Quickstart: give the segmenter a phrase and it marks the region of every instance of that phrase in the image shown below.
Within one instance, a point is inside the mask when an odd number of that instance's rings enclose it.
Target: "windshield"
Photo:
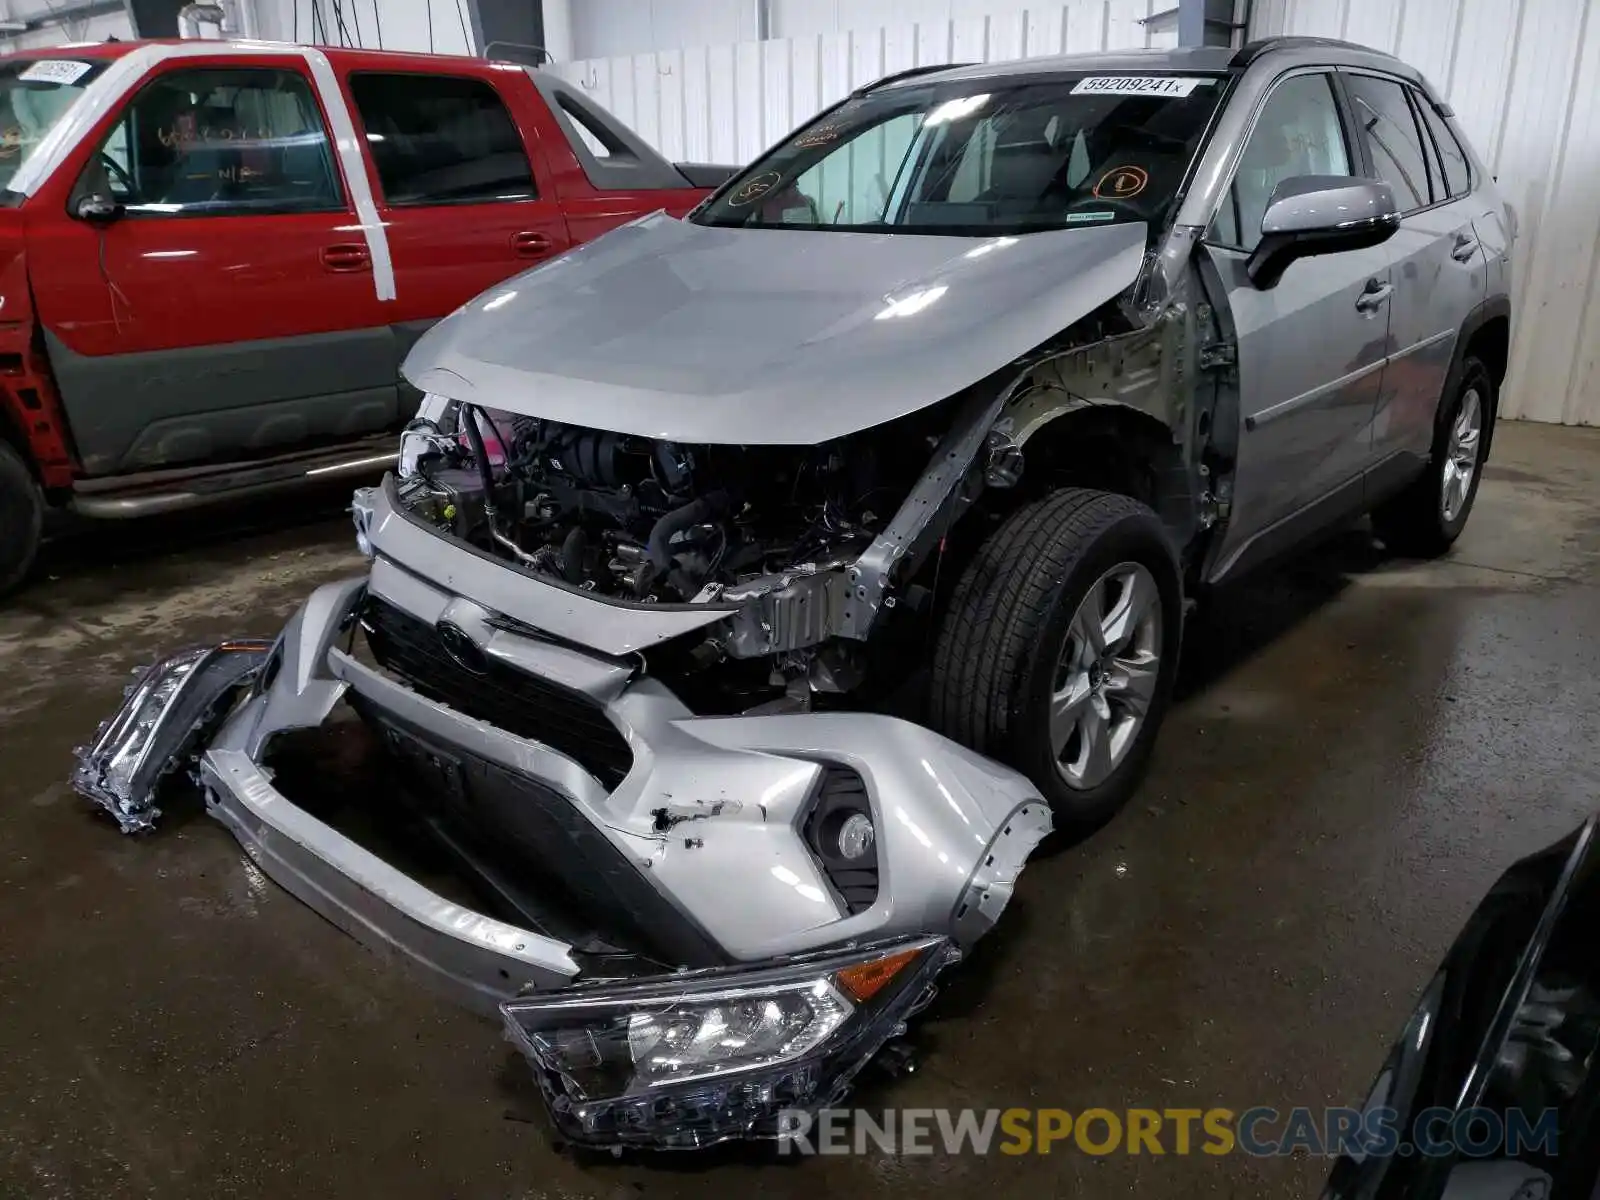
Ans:
[[[1224,76],[1103,76],[1076,74],[1018,84],[1013,80],[965,79],[958,82],[892,86],[852,99],[819,117],[746,169],[692,219],[704,225],[987,236],[1132,220],[1162,225],[1220,97]]]
[[[8,187],[15,174],[53,127],[85,91],[88,84],[104,69],[105,63],[85,60],[38,58],[0,62],[0,187]]]

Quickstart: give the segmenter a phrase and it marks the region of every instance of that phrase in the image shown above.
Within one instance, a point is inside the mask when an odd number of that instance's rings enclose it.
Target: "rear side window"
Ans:
[[[434,75],[359,73],[350,78],[350,88],[364,126],[368,148],[377,170],[385,201],[392,206],[471,204],[534,199],[537,194],[530,164],[519,130],[495,89],[480,79]]]
[[[1464,196],[1471,190],[1471,170],[1464,150],[1454,133],[1426,97],[1413,91],[1415,106],[1422,115],[1437,148],[1448,195],[1453,198]]]
[[[343,194],[336,180],[328,137],[308,80],[294,70],[252,69],[186,69],[161,76],[135,95],[86,170],[78,190],[108,193],[135,216],[232,215],[330,211],[343,209]]]
[[[1398,81],[1363,75],[1348,75],[1347,80],[1358,123],[1364,133],[1378,177],[1391,184],[1402,212],[1427,206],[1433,202],[1424,140],[1406,96],[1406,90]]]

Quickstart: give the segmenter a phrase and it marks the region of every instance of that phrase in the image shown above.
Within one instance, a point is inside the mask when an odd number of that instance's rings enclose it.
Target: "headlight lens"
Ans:
[[[748,995],[717,1002],[681,1006],[666,1014],[636,1014],[628,1019],[627,1035],[636,1086],[706,1078],[718,1074],[785,1061],[809,1051],[833,1033],[851,1013],[851,1006],[827,981],[819,980],[760,995]]]
[[[103,784],[107,790],[120,797],[126,797],[131,790],[135,774],[143,762],[153,732],[190,674],[210,652],[210,648],[199,648],[168,659],[163,670],[145,673],[131,691],[116,733],[113,752],[103,774]]]
[[[638,1093],[665,1084],[690,1082],[788,1061],[809,1052],[840,1027],[853,1009],[826,979],[801,980],[778,987],[735,990],[700,998],[685,997],[644,1005],[642,1011],[620,1011],[589,1027],[532,1034],[532,1045],[540,1060],[572,1079],[586,1098]]]
[[[819,1103],[834,1094],[884,1042],[903,1030],[903,1020],[931,991],[931,979],[959,954],[944,937],[928,937],[788,960],[778,965],[692,972],[617,986],[580,987],[502,1005],[508,1032],[529,1057],[558,1125],[570,1139],[587,1144],[702,1145],[729,1137],[762,1136],[780,1109]]]
[[[232,640],[215,646],[187,650],[164,659],[141,672],[136,683],[126,690],[120,710],[99,728],[93,743],[76,751],[78,764],[72,775],[73,789],[107,810],[127,833],[148,829],[160,814],[154,803],[155,788],[162,776],[185,758],[210,719],[268,658],[272,643],[255,640]]]

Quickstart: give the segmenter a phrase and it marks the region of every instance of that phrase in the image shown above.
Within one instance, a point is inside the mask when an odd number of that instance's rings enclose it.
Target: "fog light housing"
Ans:
[[[874,827],[870,816],[863,813],[849,815],[842,823],[838,832],[838,851],[841,858],[853,862],[863,859],[872,849],[874,842]]]
[[[818,1107],[839,1100],[856,1073],[931,996],[931,980],[960,954],[946,937],[930,936],[784,960],[758,967],[717,968],[619,984],[578,985],[560,992],[510,1001],[500,1007],[510,1036],[529,1058],[558,1130],[572,1142],[591,1146],[698,1147],[733,1138],[775,1137],[778,1114],[785,1109]]]
[[[842,763],[824,762],[803,826],[804,839],[848,914],[855,915],[869,910],[877,900],[879,891],[879,868],[875,837],[874,810],[864,779],[856,770]]]

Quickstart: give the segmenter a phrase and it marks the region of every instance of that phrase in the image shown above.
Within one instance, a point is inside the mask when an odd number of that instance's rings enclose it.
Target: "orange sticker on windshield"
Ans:
[[[766,195],[781,182],[781,174],[775,171],[768,171],[753,177],[738,187],[729,197],[728,202],[730,206],[743,206],[752,204]]]
[[[1135,166],[1119,166],[1107,171],[1094,186],[1092,193],[1094,197],[1104,199],[1128,199],[1138,195],[1145,189],[1149,181],[1148,173],[1142,168]]]

